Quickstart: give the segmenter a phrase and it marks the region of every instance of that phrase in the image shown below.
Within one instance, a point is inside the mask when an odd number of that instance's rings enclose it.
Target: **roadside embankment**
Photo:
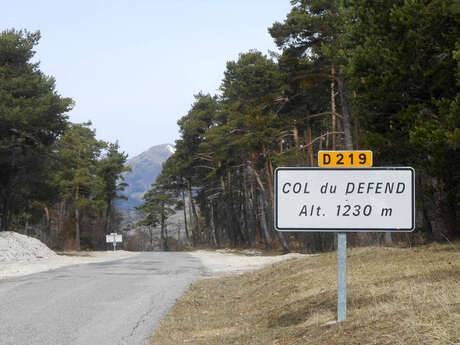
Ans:
[[[348,319],[342,323],[325,325],[336,318],[337,292],[337,253],[326,253],[311,257],[294,259],[272,264],[259,270],[242,274],[201,280],[192,285],[163,320],[152,338],[150,344],[161,345],[194,344],[200,345],[233,344],[289,345],[300,344],[345,344],[349,345],[368,344],[460,344],[460,247],[460,243],[451,244],[435,244],[412,248],[393,248],[379,247],[353,248],[348,251]]]

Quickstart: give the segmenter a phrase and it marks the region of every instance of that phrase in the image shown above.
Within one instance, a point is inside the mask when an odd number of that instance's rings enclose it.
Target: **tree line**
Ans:
[[[267,30],[282,52],[266,55],[256,50],[241,53],[238,59],[227,63],[219,94],[198,93],[188,113],[179,120],[180,139],[176,141],[176,151],[166,162],[151,191],[146,194],[143,209],[151,223],[168,216],[173,200],[182,200],[186,234],[191,244],[218,247],[223,245],[291,249],[299,246],[311,252],[332,249],[335,245],[333,234],[326,233],[278,233],[273,228],[274,168],[281,166],[317,166],[318,151],[322,149],[368,149],[374,152],[374,166],[412,166],[416,168],[417,212],[416,232],[407,235],[372,233],[351,234],[350,244],[392,243],[399,241],[445,240],[459,235],[458,220],[459,201],[460,79],[460,11],[456,0],[371,1],[357,0],[291,0],[292,7],[283,22],[276,22]]]
[[[54,78],[47,76],[40,71],[39,64],[31,61],[35,53],[33,49],[40,39],[40,33],[13,29],[0,32],[0,231],[19,230],[36,235],[54,248],[74,248],[79,250],[82,242],[85,247],[100,247],[105,241],[104,235],[108,232],[115,215],[114,200],[123,196],[119,194],[125,186],[122,174],[130,168],[125,167],[127,155],[119,149],[118,143],[110,143],[98,140],[90,122],[79,124],[69,122],[67,114],[75,104],[72,99],[63,97],[57,93]],[[81,231],[82,224],[87,231]]]

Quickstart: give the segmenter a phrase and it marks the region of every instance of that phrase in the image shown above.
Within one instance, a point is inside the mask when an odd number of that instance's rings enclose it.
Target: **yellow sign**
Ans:
[[[355,151],[352,150],[348,151],[319,151],[318,156],[318,165],[321,167],[372,167],[372,151],[364,150],[366,151]]]

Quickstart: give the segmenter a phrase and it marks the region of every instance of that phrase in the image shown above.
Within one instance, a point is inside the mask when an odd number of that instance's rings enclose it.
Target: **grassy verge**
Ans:
[[[396,248],[374,247],[350,249],[348,253],[348,320],[342,323],[325,326],[325,322],[336,319],[336,268],[336,253],[328,253],[303,259],[294,259],[272,265],[261,270],[237,276],[202,280],[191,286],[162,322],[151,340],[151,344],[159,345],[176,344],[261,344],[265,345],[314,344],[460,344],[460,243],[445,245],[431,245],[414,248]]]

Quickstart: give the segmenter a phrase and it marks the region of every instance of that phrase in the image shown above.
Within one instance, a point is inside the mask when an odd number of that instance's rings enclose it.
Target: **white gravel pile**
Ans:
[[[0,232],[0,262],[32,261],[37,259],[57,257],[57,255],[44,244],[40,240],[13,232],[6,231],[8,232]]]

